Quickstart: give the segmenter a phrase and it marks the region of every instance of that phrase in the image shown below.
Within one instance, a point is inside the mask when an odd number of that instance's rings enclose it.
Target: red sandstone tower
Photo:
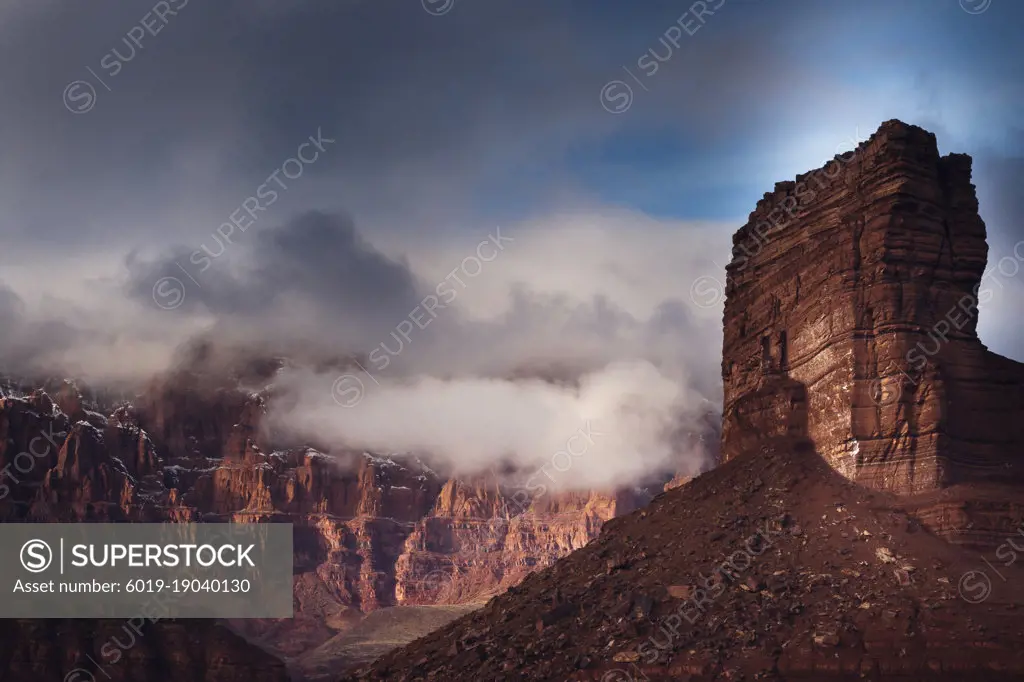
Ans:
[[[863,484],[907,494],[968,486],[1002,497],[1021,492],[1024,429],[1024,365],[989,352],[976,335],[978,307],[1001,289],[994,269],[986,274],[986,234],[971,178],[971,157],[954,153],[940,158],[934,134],[896,120],[887,122],[858,149],[767,193],[734,237],[733,259],[727,268],[723,358],[724,408],[722,452],[726,460],[765,437],[784,435],[810,437],[820,454],[840,473]],[[960,519],[939,526],[967,526],[966,501]]]

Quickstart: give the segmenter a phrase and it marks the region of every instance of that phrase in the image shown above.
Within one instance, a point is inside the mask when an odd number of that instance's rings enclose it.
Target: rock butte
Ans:
[[[939,155],[934,134],[892,119],[855,150],[768,192],[733,238],[733,260],[727,267],[722,374],[724,386],[722,457],[727,460],[766,437],[787,434],[810,437],[821,456],[841,474],[861,484],[902,494],[931,528],[948,539],[980,548],[995,546],[1012,531],[1008,517],[1024,477],[1021,452],[1024,439],[1024,365],[988,351],[977,336],[978,306],[1001,292],[1005,277],[995,266],[986,273],[986,233],[971,180],[971,158],[962,154]]]

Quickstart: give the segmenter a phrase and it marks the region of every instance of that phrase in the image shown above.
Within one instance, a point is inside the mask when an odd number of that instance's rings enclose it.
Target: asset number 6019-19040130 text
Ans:
[[[170,592],[178,593],[197,592],[220,593],[247,593],[252,588],[249,579],[176,579],[168,581],[160,579],[137,579],[126,582],[125,587],[125,592],[145,592],[149,593]]]

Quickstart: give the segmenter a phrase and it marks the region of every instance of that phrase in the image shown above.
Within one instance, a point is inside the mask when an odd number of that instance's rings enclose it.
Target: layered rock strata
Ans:
[[[1020,453],[1024,438],[1024,365],[989,352],[977,336],[977,309],[1001,290],[998,270],[985,271],[987,252],[985,225],[979,215],[968,155],[939,155],[934,136],[921,128],[890,120],[855,151],[767,192],[733,239],[733,258],[727,269],[723,355],[724,409],[722,455],[727,460],[747,448],[758,435],[801,434],[811,437],[822,456],[840,473],[860,483],[910,496],[963,486],[996,490],[1024,482]],[[935,519],[938,531],[954,535],[967,528],[969,493],[945,498],[946,511],[922,507],[922,514]],[[979,529],[973,539],[985,544],[986,531]]]

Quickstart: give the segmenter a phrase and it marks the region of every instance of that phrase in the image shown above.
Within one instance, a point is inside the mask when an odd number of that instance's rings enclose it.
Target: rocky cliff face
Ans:
[[[0,401],[0,467],[11,464],[8,496],[0,502],[0,519],[8,521],[283,521],[295,524],[295,618],[286,621],[248,620],[230,623],[238,633],[284,657],[298,656],[344,631],[369,611],[391,606],[468,604],[487,599],[595,538],[604,522],[646,502],[652,494],[634,490],[555,494],[532,498],[505,486],[497,476],[468,480],[445,479],[416,457],[350,452],[328,454],[309,447],[275,449],[260,424],[270,393],[223,389],[185,372],[160,380],[132,402],[103,410],[83,399],[71,382],[51,387],[53,397],[43,391]]]
[[[978,527],[964,535],[973,517],[968,498],[999,496],[1000,487],[1024,482],[1019,448],[1024,442],[1024,366],[989,352],[977,337],[977,311],[1000,286],[995,268],[985,273],[987,246],[971,176],[971,158],[955,154],[940,157],[933,135],[917,127],[890,120],[858,149],[792,181],[779,183],[760,202],[734,238],[733,260],[727,268],[723,369],[725,411],[721,454],[727,460],[750,446],[750,439],[767,435],[807,435],[834,469],[859,483],[911,496],[952,488],[963,492],[921,502],[921,514],[935,522],[934,529],[968,542],[989,544],[993,520],[978,517]]]
[[[119,410],[109,417],[83,409],[75,387],[67,385],[56,394],[57,402],[40,390],[25,398],[0,398],[0,520],[7,522],[158,521],[169,518],[165,504],[169,493],[159,484],[159,460],[145,432],[125,420],[126,410]],[[129,681],[138,679],[195,682],[283,682],[289,678],[281,661],[212,621],[138,621],[90,620],[3,621],[0,654],[5,678],[16,682],[45,679]]]

